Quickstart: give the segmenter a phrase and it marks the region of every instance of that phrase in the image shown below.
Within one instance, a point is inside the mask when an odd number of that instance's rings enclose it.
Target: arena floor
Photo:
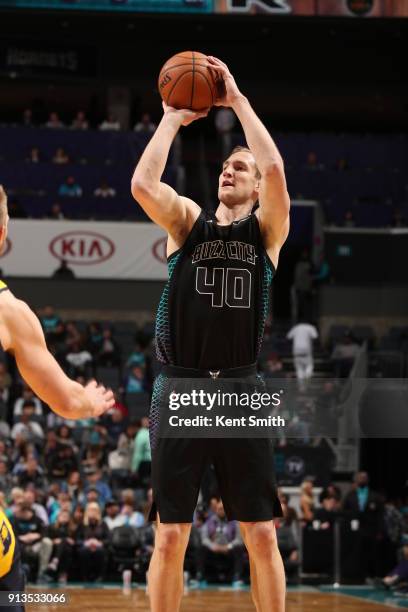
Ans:
[[[381,592],[368,587],[344,587],[334,591],[328,587],[303,587],[288,588],[286,612],[326,612],[330,610],[334,612],[386,612],[393,608],[408,608],[408,599],[400,599],[387,593]],[[142,612],[149,612],[148,600],[144,588],[134,588],[130,595],[124,595],[120,588],[105,585],[98,588],[91,588],[70,586],[63,589],[68,596],[68,603],[64,605],[35,605],[26,607],[27,612],[49,612],[53,610],[64,612],[78,612],[78,608],[87,611],[113,611],[130,612],[136,610]],[[180,612],[208,612],[209,609],[215,612],[254,612],[254,607],[248,590],[233,590],[227,587],[201,590],[191,590],[184,596]],[[38,592],[39,589],[31,588],[31,592]]]

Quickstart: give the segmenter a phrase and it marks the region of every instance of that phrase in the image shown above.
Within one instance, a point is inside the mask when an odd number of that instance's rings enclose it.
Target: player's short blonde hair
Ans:
[[[0,185],[0,226],[1,226],[5,225],[7,217],[8,212],[7,203],[7,196],[5,191],[2,185]]]
[[[253,156],[252,152],[248,147],[240,145],[236,145],[229,155],[231,155],[238,152],[245,152],[249,153]],[[255,161],[255,169],[256,171],[255,175],[257,179],[261,179],[261,174],[257,165]]]

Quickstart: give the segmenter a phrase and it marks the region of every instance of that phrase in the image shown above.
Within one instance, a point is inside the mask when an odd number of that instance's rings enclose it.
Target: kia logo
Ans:
[[[166,264],[167,262],[167,238],[161,238],[154,243],[152,247],[152,251],[153,255],[156,259],[162,263]]]
[[[115,251],[115,246],[113,242],[105,236],[93,232],[83,231],[72,231],[56,236],[49,245],[49,249],[53,256],[59,259],[75,265],[89,265],[98,264],[112,257]]]
[[[10,240],[7,238],[0,253],[0,258],[4,257],[10,252],[12,248],[12,244]]]

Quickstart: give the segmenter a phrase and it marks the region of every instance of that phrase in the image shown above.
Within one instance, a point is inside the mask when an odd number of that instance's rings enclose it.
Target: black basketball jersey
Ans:
[[[244,366],[256,362],[260,349],[266,317],[269,309],[270,285],[275,269],[264,248],[256,215],[252,214],[227,226],[218,225],[214,216],[202,211],[183,246],[168,258],[169,279],[161,297],[156,320],[156,345],[158,359],[163,363],[184,367],[215,370]]]

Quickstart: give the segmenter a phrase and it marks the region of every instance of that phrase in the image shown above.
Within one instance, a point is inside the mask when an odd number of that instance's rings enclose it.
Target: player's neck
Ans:
[[[218,225],[229,225],[235,221],[243,218],[247,216],[251,213],[253,206],[253,202],[249,201],[242,204],[238,204],[230,207],[220,201],[216,211],[216,217]]]

